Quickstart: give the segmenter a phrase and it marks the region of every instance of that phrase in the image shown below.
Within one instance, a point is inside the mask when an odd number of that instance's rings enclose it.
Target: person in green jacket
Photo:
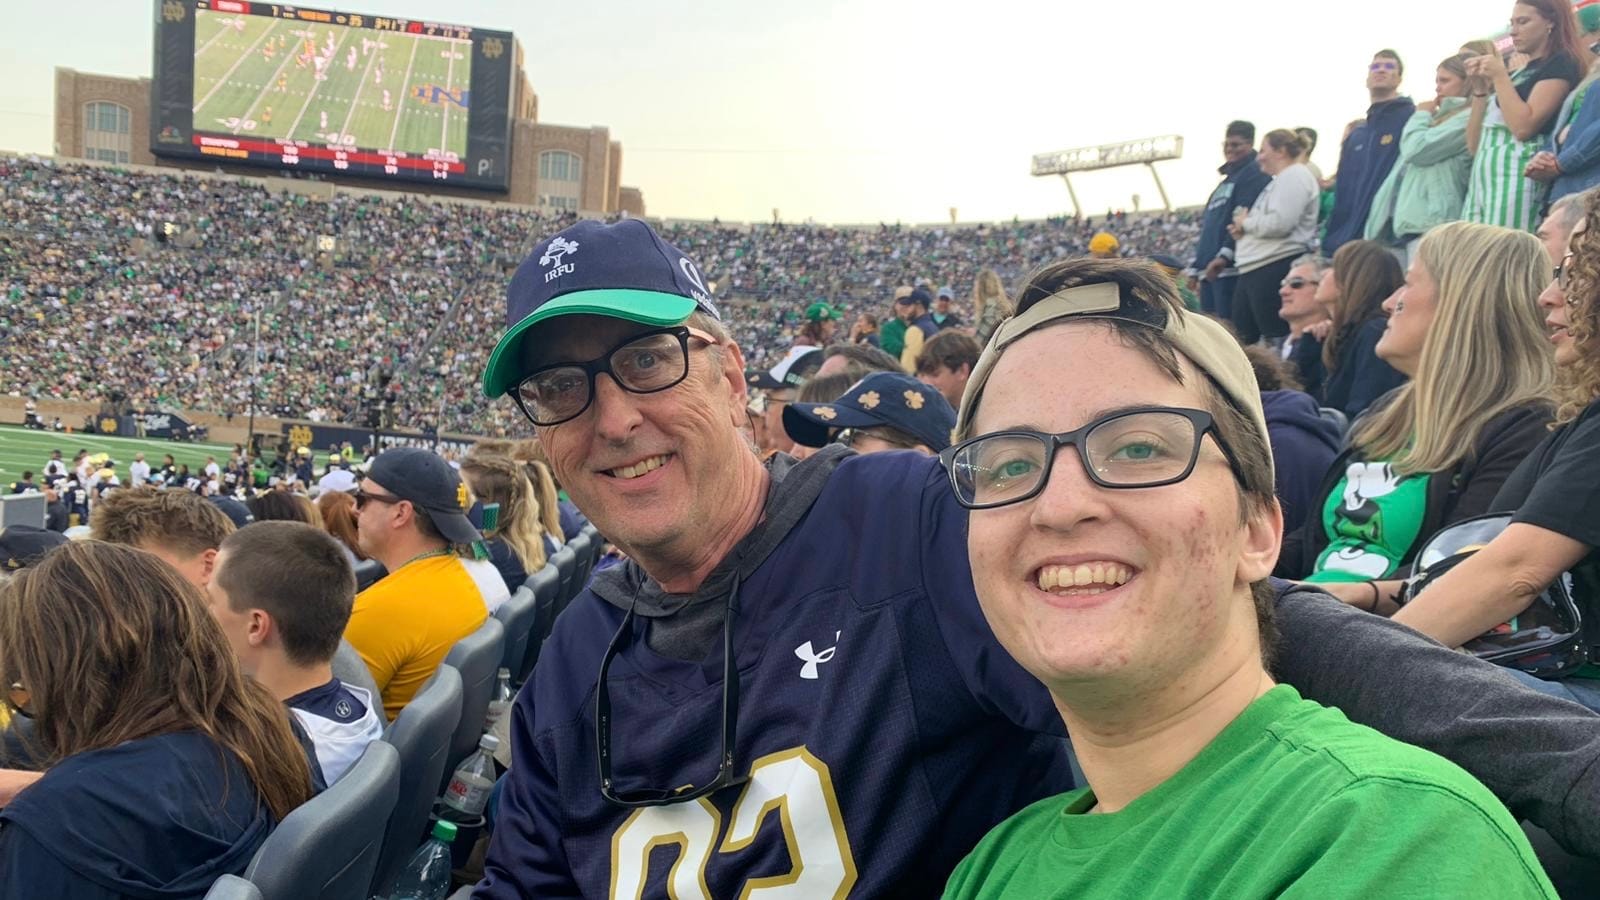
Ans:
[[[1233,336],[1214,320],[1184,310],[1169,279],[1143,263],[1068,259],[1041,269],[1019,292],[1019,308],[985,348],[964,392],[953,446],[941,453],[956,500],[968,509],[968,555],[980,606],[1000,645],[1050,691],[1089,786],[1040,800],[997,825],[952,872],[944,897],[1086,900],[1139,897],[1304,898],[1557,897],[1518,823],[1491,792],[1452,762],[1349,721],[1342,712],[1308,700],[1270,675],[1277,588],[1268,580],[1283,533],[1263,408],[1252,368]]]
[[[898,359],[904,351],[906,331],[908,327],[908,320],[901,315],[901,311],[907,307],[908,300],[914,289],[909,286],[899,286],[894,293],[894,315],[885,318],[880,326],[879,337],[879,347]]]
[[[1473,164],[1465,136],[1469,110],[1467,96],[1468,78],[1463,58],[1453,55],[1439,64],[1436,73],[1437,99],[1419,105],[1403,130],[1398,160],[1375,196],[1363,237],[1405,250],[1405,263],[1414,255],[1420,236],[1436,225],[1460,219]]]

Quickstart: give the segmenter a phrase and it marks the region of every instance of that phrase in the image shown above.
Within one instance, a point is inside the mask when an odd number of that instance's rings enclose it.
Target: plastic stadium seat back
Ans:
[[[359,687],[367,691],[374,703],[381,704],[381,693],[364,660],[351,644],[341,638],[338,648],[332,661],[332,671],[334,676],[347,686]]]
[[[560,573],[561,588],[557,595],[556,610],[557,615],[572,595],[577,565],[577,558],[570,543],[560,548],[550,559],[550,563],[554,564]]]
[[[374,894],[385,886],[420,844],[417,837],[425,831],[449,753],[453,733],[460,719],[462,704],[462,680],[458,670],[448,665],[441,665],[434,675],[401,711],[382,738],[399,752],[400,778],[398,800],[387,822],[382,850],[369,891]]]
[[[250,881],[235,875],[223,875],[214,883],[205,896],[203,900],[263,900],[263,896],[260,890]]]
[[[500,667],[506,668],[514,678],[521,672],[524,658],[533,635],[537,610],[537,595],[524,584],[515,591],[512,596],[495,611],[494,616],[501,621],[504,629],[504,648]]]
[[[256,885],[263,900],[332,900],[363,895],[371,883],[385,839],[386,824],[394,810],[400,790],[400,757],[396,748],[382,741],[373,741],[340,780],[287,815],[264,841],[245,873],[245,879]]]
[[[568,602],[585,588],[594,562],[592,552],[593,545],[591,537],[587,531],[582,531],[568,545],[574,555],[574,570],[572,579],[567,591],[566,598]]]
[[[438,785],[439,793],[444,790],[455,767],[474,752],[485,730],[488,706],[495,686],[496,674],[502,660],[505,635],[500,619],[490,616],[479,629],[453,646],[443,662],[456,669],[461,676],[462,692],[461,714],[453,735],[446,768]]]
[[[514,673],[514,680],[519,684],[525,682],[530,676],[545,639],[549,636],[554,620],[560,587],[560,571],[552,564],[547,564],[544,568],[530,576],[524,585],[536,595],[536,610],[532,636],[520,670]]]
[[[361,592],[386,576],[387,570],[380,562],[374,559],[359,561],[355,566],[355,572],[357,580],[357,591]]]

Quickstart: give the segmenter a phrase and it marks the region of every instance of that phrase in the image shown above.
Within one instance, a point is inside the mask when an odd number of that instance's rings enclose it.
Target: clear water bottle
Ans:
[[[389,896],[389,900],[445,900],[451,886],[451,858],[450,846],[457,834],[456,824],[446,821],[437,821],[434,826],[431,837],[418,849],[395,878]]]
[[[496,687],[489,703],[486,724],[486,730],[492,730],[504,715],[508,715],[514,699],[514,694],[511,687],[509,669],[503,667],[498,670]]]
[[[483,815],[496,778],[493,754],[500,744],[496,737],[486,734],[480,739],[479,750],[465,761],[454,772],[442,799],[441,817],[458,822],[471,822]]]

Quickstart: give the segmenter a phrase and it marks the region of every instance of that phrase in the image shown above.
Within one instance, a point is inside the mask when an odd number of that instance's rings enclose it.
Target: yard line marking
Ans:
[[[263,34],[245,53],[239,55],[235,62],[204,97],[194,106],[192,112],[197,113],[215,93],[219,89],[224,85],[235,70],[248,58],[253,54],[257,46],[265,39],[274,34],[278,23],[274,22]]]
[[[327,79],[320,81],[314,81],[312,90],[308,93],[304,102],[292,124],[286,133],[287,139],[293,140],[296,131],[310,103],[322,85],[327,84]],[[338,56],[339,50],[343,48],[345,42],[353,32],[347,28],[330,58],[327,68],[332,70],[333,64],[332,60]]]
[[[370,55],[362,76],[361,81],[347,110],[347,116],[339,131],[340,146],[344,146],[344,139],[348,132],[350,122],[354,117],[361,93],[366,85],[367,78],[371,71],[373,65],[378,59],[380,54],[375,53]]]
[[[394,143],[400,121],[405,110],[404,97],[409,88],[409,78],[413,67],[418,45],[420,39],[413,37],[411,50],[406,71],[399,86],[398,95],[398,101],[395,105],[395,117],[388,143],[384,149],[395,150]]]

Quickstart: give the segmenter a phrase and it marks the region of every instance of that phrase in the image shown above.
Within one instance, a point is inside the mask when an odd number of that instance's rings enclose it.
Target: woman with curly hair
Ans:
[[[13,711],[31,717],[35,726],[29,748],[47,771],[0,810],[0,896],[65,898],[198,897],[223,873],[242,874],[273,827],[314,792],[310,762],[290,723],[289,710],[244,674],[199,589],[151,553],[111,543],[87,541],[61,546],[0,589],[0,671]]]
[[[1586,213],[1574,231],[1555,279],[1538,298],[1555,352],[1561,397],[1555,428],[1508,478],[1490,508],[1515,512],[1511,524],[1481,550],[1447,572],[1394,615],[1394,619],[1455,648],[1525,611],[1561,574],[1572,571],[1584,618],[1600,617],[1600,515],[1600,366],[1600,192],[1585,195]],[[1534,686],[1600,711],[1600,681],[1595,681],[1596,667],[1591,663],[1569,678],[1548,682],[1511,670]]]

